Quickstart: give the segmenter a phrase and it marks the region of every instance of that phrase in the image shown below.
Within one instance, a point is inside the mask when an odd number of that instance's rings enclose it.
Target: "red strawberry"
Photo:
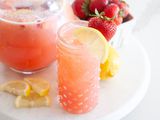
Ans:
[[[116,25],[120,25],[122,23],[123,19],[120,15],[119,17],[119,12],[120,10],[118,5],[114,3],[110,3],[112,4],[107,5],[105,9],[104,10],[104,15],[107,17],[112,19],[113,21],[113,23],[114,21]]]
[[[75,0],[72,5],[73,11],[75,15],[81,19],[85,19],[89,14],[89,4],[90,0]]]
[[[118,17],[119,10],[119,6],[117,4],[113,3],[112,3],[108,5],[107,5],[105,9],[104,8],[104,13],[106,14],[103,14],[107,17],[111,18],[115,18]]]
[[[89,17],[85,20],[89,21],[92,17]]]
[[[115,18],[114,21],[117,26],[119,25],[123,22],[123,18],[120,16],[119,16]]]
[[[88,26],[94,28],[98,30],[103,34],[107,41],[110,41],[113,36],[115,35],[117,28],[116,24],[111,21],[109,21],[96,17],[94,17],[90,19],[89,22]]]
[[[108,0],[91,0],[90,3],[90,7],[89,5],[90,11],[94,13],[96,8],[99,12],[103,11],[103,10],[108,3]]]
[[[121,15],[124,19],[129,13],[129,5],[124,1],[120,1],[122,2],[118,2],[120,3],[118,4],[121,11]]]
[[[109,3],[114,3],[118,5],[118,3],[121,1],[119,0],[109,0]]]

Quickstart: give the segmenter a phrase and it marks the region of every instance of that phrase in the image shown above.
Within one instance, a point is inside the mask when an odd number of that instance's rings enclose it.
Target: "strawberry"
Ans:
[[[123,18],[125,18],[129,13],[129,5],[124,1],[120,1],[122,2],[118,2],[120,3],[118,4],[121,12],[120,13]]]
[[[89,21],[92,17],[89,17],[85,20]]]
[[[119,0],[109,0],[109,3],[114,3],[118,5],[118,3],[121,1]]]
[[[90,3],[89,7],[90,11],[94,13],[95,11],[96,8],[99,12],[103,11],[103,10],[108,3],[108,0],[91,0]]]
[[[105,9],[104,10],[105,16],[109,17],[110,18],[114,18],[118,17],[119,10],[119,6],[116,4],[114,3],[110,3],[112,4],[107,5]]]
[[[72,5],[72,8],[75,15],[81,19],[86,19],[89,14],[89,4],[90,0],[75,0]]]
[[[110,21],[97,17],[94,17],[90,19],[89,22],[88,26],[94,28],[98,30],[103,34],[107,41],[110,41],[113,36],[115,35],[117,28],[116,24],[114,22]]]
[[[119,16],[115,18],[114,21],[117,26],[119,25],[123,22],[123,18],[120,16]]]
[[[111,18],[113,21],[113,23],[114,21],[116,25],[120,25],[122,23],[123,19],[119,14],[120,10],[118,5],[114,3],[110,3],[112,4],[107,5],[105,9],[104,10],[104,15],[109,18]]]

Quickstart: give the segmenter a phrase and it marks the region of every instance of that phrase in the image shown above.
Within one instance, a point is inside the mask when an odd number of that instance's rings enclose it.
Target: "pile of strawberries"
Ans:
[[[129,7],[127,3],[123,0],[75,0],[72,5],[73,10],[75,15],[81,19],[82,20],[88,20],[89,22],[88,26],[91,27],[92,27],[100,31],[105,37],[107,41],[110,41],[112,37],[113,37],[116,32],[117,28],[117,26],[121,24],[126,17],[128,16],[129,12]]]

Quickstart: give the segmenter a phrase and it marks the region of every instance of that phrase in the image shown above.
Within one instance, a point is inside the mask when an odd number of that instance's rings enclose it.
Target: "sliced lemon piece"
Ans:
[[[118,72],[120,65],[120,60],[118,52],[112,47],[111,46],[109,50],[109,54],[108,58],[104,64],[101,64],[100,68],[101,66],[101,70],[100,75],[101,80],[106,80],[107,78],[112,77]]]
[[[0,92],[3,91],[3,85],[0,84]]]
[[[50,86],[49,82],[38,78],[24,78],[24,80],[30,84],[33,90],[34,91],[40,95],[40,96],[44,96],[48,94],[49,92]]]
[[[3,91],[10,93],[14,95],[16,95],[29,96],[30,94],[31,88],[29,84],[27,82],[18,80],[12,80],[14,81],[9,81],[5,83],[2,84],[0,89]]]
[[[31,96],[18,96],[15,101],[15,104],[16,108],[22,108],[37,107],[45,107],[46,105],[46,107],[51,105],[51,100],[49,96],[45,96],[43,97],[36,93],[32,91],[30,95]]]
[[[97,30],[93,28],[85,27],[80,27],[74,30],[74,35],[78,41],[82,44],[83,44],[87,45],[92,52],[97,55],[99,59],[100,57],[101,63],[104,63],[108,57],[109,45],[109,44],[106,40],[104,36]]]

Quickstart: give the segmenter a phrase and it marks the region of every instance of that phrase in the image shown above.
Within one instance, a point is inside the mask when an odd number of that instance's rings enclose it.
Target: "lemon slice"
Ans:
[[[49,92],[50,86],[49,82],[41,79],[35,78],[24,78],[24,80],[30,84],[33,90],[34,91],[40,95],[40,96],[44,96],[48,94]]]
[[[19,95],[28,96],[30,94],[31,88],[29,84],[27,82],[18,80],[13,80],[15,81],[9,81],[3,84],[2,84],[0,89],[2,90],[0,91],[4,91],[10,93],[14,95]]]
[[[46,105],[46,107],[51,105],[51,100],[49,96],[43,96],[45,97],[39,96],[40,95],[32,91],[30,95],[31,96],[18,96],[15,101],[15,104],[16,108],[22,108],[37,107],[45,107]]]
[[[85,27],[81,27],[74,30],[74,35],[78,41],[82,44],[87,45],[92,52],[97,56],[98,56],[99,59],[100,57],[101,63],[104,63],[108,57],[109,45],[104,36],[97,30],[93,28]]]
[[[106,80],[107,78],[112,77],[118,72],[120,65],[120,60],[118,52],[112,47],[111,46],[109,50],[109,54],[108,58],[104,64],[101,64],[100,68],[101,66],[101,70],[100,75],[101,80]]]
[[[0,84],[0,92],[3,91],[3,85]]]

